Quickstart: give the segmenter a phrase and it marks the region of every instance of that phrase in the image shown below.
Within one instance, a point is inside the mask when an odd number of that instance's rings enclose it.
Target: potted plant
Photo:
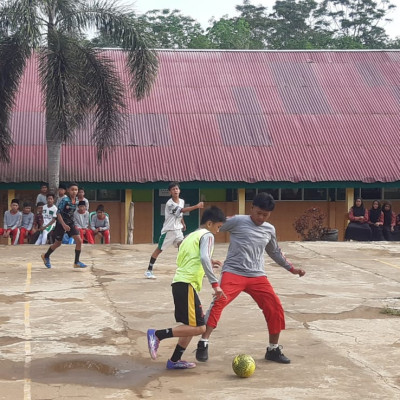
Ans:
[[[324,224],[325,219],[325,215],[318,207],[314,207],[306,210],[300,217],[296,218],[293,224],[296,231],[301,237],[303,240],[308,241],[324,240],[327,241],[338,241],[338,230],[325,227]]]

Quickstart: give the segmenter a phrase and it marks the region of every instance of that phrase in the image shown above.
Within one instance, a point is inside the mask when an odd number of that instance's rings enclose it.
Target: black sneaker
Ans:
[[[202,362],[206,362],[208,359],[208,341],[204,341],[200,340],[198,343],[196,351],[196,357],[197,361]]]
[[[282,346],[278,346],[277,348],[273,349],[271,349],[267,348],[267,351],[265,355],[265,359],[268,360],[280,363],[288,364],[290,363],[290,359],[289,359],[281,352]]]

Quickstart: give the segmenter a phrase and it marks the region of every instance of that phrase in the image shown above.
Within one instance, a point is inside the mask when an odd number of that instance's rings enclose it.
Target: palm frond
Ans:
[[[39,6],[41,2],[37,0],[9,0],[4,6],[0,8],[0,27],[6,32],[11,35],[18,33],[19,37],[25,39],[23,40],[35,49],[40,43],[43,32],[42,31],[44,23],[39,14],[40,9]]]
[[[86,87],[86,91],[90,93],[90,100],[92,107],[94,117],[95,129],[92,140],[97,147],[97,157],[99,161],[106,155],[106,151],[111,148],[116,144],[123,129],[123,112],[125,107],[124,100],[124,88],[118,75],[115,69],[113,61],[104,54],[95,49],[87,42],[85,46],[81,46],[78,50],[81,54],[83,69],[84,82]]]
[[[15,102],[15,98],[20,80],[24,70],[27,60],[31,53],[29,47],[17,36],[2,38],[0,42],[0,161],[10,162],[9,151],[13,143],[9,126],[9,121]]]
[[[59,139],[64,142],[73,138],[77,128],[82,127],[89,117],[95,125],[95,131],[92,138],[98,149],[98,158],[101,159],[107,149],[114,146],[122,129],[122,113],[124,106],[123,98],[124,92],[123,87],[110,59],[96,49],[88,42],[83,42],[77,38],[65,35],[59,32],[53,32],[49,37],[49,45],[47,49],[42,50],[40,58],[40,72],[42,87],[46,94],[46,104],[47,120],[51,127],[50,135]]]
[[[68,18],[76,18],[75,24],[87,29],[93,27],[112,39],[116,43],[121,43],[123,49],[128,52],[127,67],[130,73],[130,84],[137,98],[141,99],[148,94],[156,78],[158,67],[158,61],[156,53],[152,48],[153,42],[145,30],[145,25],[137,19],[131,11],[117,6],[117,2],[103,1],[91,1],[85,2],[80,10],[76,9],[76,14],[70,14]]]

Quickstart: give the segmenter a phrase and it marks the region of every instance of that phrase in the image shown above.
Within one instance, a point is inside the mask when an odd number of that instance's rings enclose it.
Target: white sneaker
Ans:
[[[147,270],[144,275],[146,275],[144,276],[148,279],[156,279],[156,277],[153,273],[152,271],[148,270]]]

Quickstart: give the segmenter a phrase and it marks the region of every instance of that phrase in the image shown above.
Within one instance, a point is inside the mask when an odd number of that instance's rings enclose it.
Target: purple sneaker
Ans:
[[[155,329],[149,329],[147,332],[148,347],[151,358],[154,360],[157,358],[157,352],[159,345],[160,340],[156,337],[155,333]]]
[[[196,367],[196,364],[182,360],[178,360],[177,362],[174,362],[168,359],[166,367],[168,369],[191,369]]]

